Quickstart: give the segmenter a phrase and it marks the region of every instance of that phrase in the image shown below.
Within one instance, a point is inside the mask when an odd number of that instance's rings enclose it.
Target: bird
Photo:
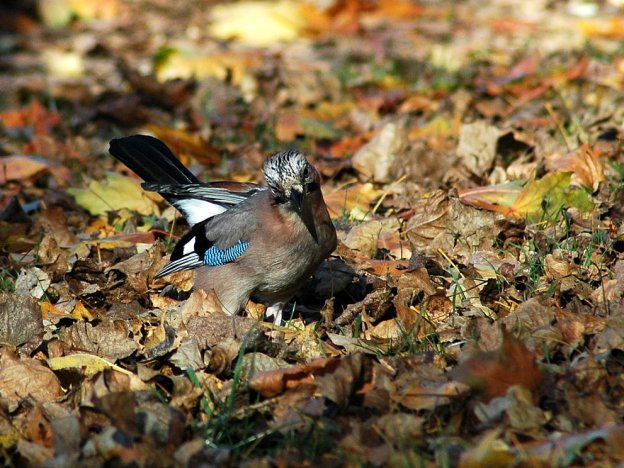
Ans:
[[[337,236],[321,191],[319,171],[308,161],[304,152],[293,150],[283,151],[267,158],[263,166],[266,185],[221,181],[203,183],[180,162],[164,142],[148,135],[134,135],[110,140],[109,152],[145,181],[142,185],[144,190],[158,193],[181,213],[191,228],[175,245],[168,263],[155,275],[154,279],[185,270],[196,270],[194,287],[214,292],[223,311],[230,316],[241,312],[250,298],[268,304],[267,316],[273,315],[275,323],[281,322],[283,308],[301,286],[336,248]]]

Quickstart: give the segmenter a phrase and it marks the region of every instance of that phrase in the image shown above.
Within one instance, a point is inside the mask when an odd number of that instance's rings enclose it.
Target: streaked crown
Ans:
[[[298,151],[288,150],[277,154],[267,159],[264,165],[263,171],[268,185],[274,196],[280,198],[289,199],[293,189],[302,194],[305,186],[314,181],[317,173],[313,166],[307,160],[305,154]]]

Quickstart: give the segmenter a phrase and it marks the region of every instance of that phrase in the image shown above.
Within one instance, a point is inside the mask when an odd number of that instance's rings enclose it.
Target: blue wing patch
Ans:
[[[220,266],[232,262],[242,255],[245,252],[249,245],[249,241],[242,241],[240,240],[230,247],[222,250],[215,245],[213,245],[205,251],[203,260],[205,265],[212,266]]]

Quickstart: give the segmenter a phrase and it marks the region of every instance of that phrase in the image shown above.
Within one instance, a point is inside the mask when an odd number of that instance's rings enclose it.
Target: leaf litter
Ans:
[[[482,2],[253,2],[221,3],[141,1],[38,1],[36,11],[14,2],[2,8],[0,152],[0,457],[7,465],[241,465],[445,465],[456,466],[617,464],[623,462],[624,276],[624,154],[622,150],[622,71],[617,53],[624,15],[618,2]],[[324,177],[323,191],[340,240],[337,250],[288,304],[282,325],[262,321],[266,306],[250,302],[242,316],[226,317],[210,293],[192,290],[192,272],[152,279],[187,226],[158,196],[141,190],[140,181],[105,152],[111,137],[148,132],[164,140],[200,180],[260,181],[263,157],[291,145],[307,150]]]

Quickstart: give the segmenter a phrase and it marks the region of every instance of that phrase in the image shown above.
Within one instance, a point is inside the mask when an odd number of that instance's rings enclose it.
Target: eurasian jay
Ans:
[[[337,237],[320,189],[320,175],[300,151],[284,151],[268,158],[264,164],[263,170],[268,186],[231,182],[201,183],[174,155],[162,141],[144,134],[110,140],[110,153],[146,181],[142,185],[145,190],[157,192],[183,214],[192,229],[177,242],[170,258],[170,262],[156,274],[155,279],[181,270],[196,269],[195,287],[214,291],[224,312],[232,315],[242,310],[250,297],[270,304],[267,315],[275,315],[275,322],[279,323],[283,306],[321,263],[336,247]]]

